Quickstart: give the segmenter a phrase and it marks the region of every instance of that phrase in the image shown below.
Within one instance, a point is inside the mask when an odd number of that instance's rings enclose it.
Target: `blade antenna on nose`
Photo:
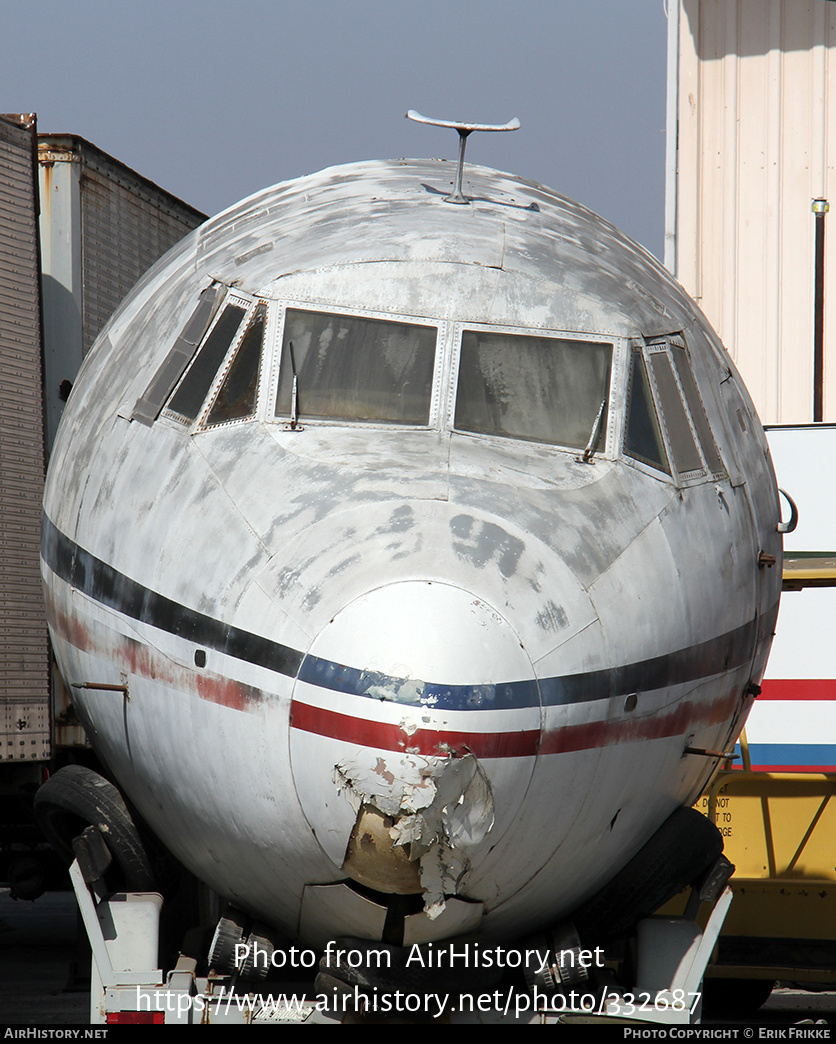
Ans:
[[[445,197],[446,202],[464,204],[469,202],[462,192],[463,171],[466,142],[469,135],[475,131],[495,132],[512,131],[520,128],[520,122],[516,117],[503,125],[492,125],[432,119],[424,116],[411,108],[404,116],[414,121],[435,126],[455,129],[459,135],[459,156],[454,191],[450,196]]]

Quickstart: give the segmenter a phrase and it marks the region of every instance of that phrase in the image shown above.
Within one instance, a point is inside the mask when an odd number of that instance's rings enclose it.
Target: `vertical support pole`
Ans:
[[[813,422],[821,422],[823,418],[824,337],[824,273],[825,217],[830,208],[827,200],[819,198],[812,201],[812,211],[815,216],[815,294],[814,317],[814,368],[813,391]]]

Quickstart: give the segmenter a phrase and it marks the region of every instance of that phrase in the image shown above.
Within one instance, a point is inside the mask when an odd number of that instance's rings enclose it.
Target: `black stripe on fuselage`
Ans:
[[[57,576],[92,599],[129,617],[173,634],[198,646],[211,649],[291,677],[296,677],[304,653],[225,623],[192,609],[147,588],[126,576],[79,546],[58,530],[44,513],[41,552],[44,561]]]
[[[711,677],[748,664],[752,660],[757,636],[757,619],[713,639],[641,662],[579,674],[481,685],[447,685],[400,678],[355,668],[313,656],[207,616],[147,588],[91,554],[62,533],[43,515],[42,557],[51,570],[69,585],[109,608],[203,647],[336,692],[399,702],[398,692],[408,681],[411,702],[448,710],[491,710],[584,703],[643,691],[648,692]]]

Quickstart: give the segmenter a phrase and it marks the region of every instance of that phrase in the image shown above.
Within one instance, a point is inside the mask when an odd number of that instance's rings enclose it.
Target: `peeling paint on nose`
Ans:
[[[517,633],[496,609],[459,587],[431,581],[404,581],[369,591],[342,609],[314,640],[297,677],[291,712],[291,756],[295,785],[303,810],[320,844],[336,867],[381,891],[413,891],[419,876],[428,915],[442,911],[445,894],[466,894],[466,874],[482,852],[494,845],[514,820],[529,784],[535,756],[477,758],[469,749],[490,734],[502,734],[507,728],[507,690],[530,686],[535,695],[532,705],[514,712],[515,727],[539,732],[540,712],[534,669]]]
[[[455,894],[470,864],[470,853],[490,832],[494,823],[494,802],[491,784],[483,767],[472,754],[425,759],[402,758],[399,765],[400,778],[391,777],[388,793],[363,797],[364,756],[349,757],[335,769],[335,781],[354,808],[361,799],[343,867],[349,877],[382,892],[410,893],[424,891],[426,912],[432,920],[444,910],[446,895]]]
[[[469,515],[461,514],[451,519],[450,524],[454,552],[460,558],[473,564],[478,568],[483,568],[490,562],[495,562],[503,576],[507,578],[515,573],[521,556],[525,549],[525,544],[517,537],[510,534],[496,523],[478,520]]]

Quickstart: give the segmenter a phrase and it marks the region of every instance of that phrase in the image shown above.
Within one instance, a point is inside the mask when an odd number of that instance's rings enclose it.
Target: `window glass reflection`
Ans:
[[[460,430],[556,444],[585,450],[593,435],[602,403],[608,401],[612,352],[612,344],[559,338],[465,330],[462,335],[455,418],[455,427]],[[595,448],[605,440],[606,410],[599,427]]]
[[[294,370],[297,378],[296,413],[303,424],[306,418],[385,422],[418,425],[428,425],[437,335],[436,327],[366,318],[288,309],[285,319],[276,416],[291,418]]]
[[[239,345],[216,397],[206,423],[211,425],[244,418],[255,414],[265,321],[264,308],[259,306]]]

